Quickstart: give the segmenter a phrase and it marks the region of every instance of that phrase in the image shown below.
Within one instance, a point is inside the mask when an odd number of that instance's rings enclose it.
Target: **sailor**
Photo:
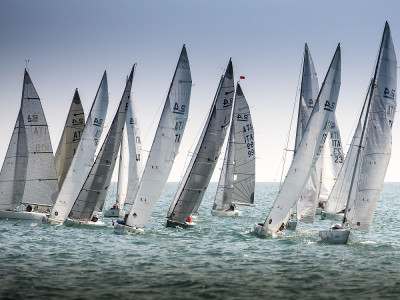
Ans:
[[[98,220],[98,215],[95,214],[95,216],[94,214],[90,221],[95,222],[99,221]]]
[[[231,204],[228,210],[229,211],[234,211],[235,209],[235,205],[233,204]]]
[[[32,212],[32,206],[31,205],[27,205],[25,210],[27,211],[25,212]]]
[[[192,218],[190,215],[187,220],[188,223],[192,223]]]
[[[117,218],[116,223],[123,225],[125,225],[129,214],[125,214],[123,221],[122,219],[118,219]]]
[[[284,230],[285,226],[285,225],[286,224],[282,223],[278,230],[278,232],[282,232]]]

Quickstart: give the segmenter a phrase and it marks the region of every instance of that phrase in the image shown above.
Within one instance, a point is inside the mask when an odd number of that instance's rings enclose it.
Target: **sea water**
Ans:
[[[168,183],[142,235],[115,235],[111,225],[112,219],[100,217],[108,226],[101,228],[55,226],[32,221],[0,220],[0,299],[262,299],[391,299],[400,298],[400,183],[385,183],[380,197],[370,234],[356,233],[356,241],[349,245],[329,245],[318,241],[318,230],[330,228],[332,221],[317,218],[314,224],[300,224],[299,229],[276,238],[255,236],[252,232],[253,224],[264,220],[276,196],[278,183],[256,183],[255,207],[239,207],[244,214],[240,217],[213,217],[210,213],[216,189],[216,183],[210,184],[200,208],[195,229],[185,229],[164,228],[164,219],[178,187],[178,183]],[[105,207],[109,207],[115,199],[115,188],[110,190]]]

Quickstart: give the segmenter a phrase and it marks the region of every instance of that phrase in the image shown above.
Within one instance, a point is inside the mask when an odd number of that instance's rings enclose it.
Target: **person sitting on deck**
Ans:
[[[118,224],[125,225],[128,217],[129,215],[130,214],[125,214],[124,219],[116,219],[116,223]]]
[[[282,223],[278,230],[278,232],[282,232],[284,230],[285,226],[285,225],[286,224]]]
[[[192,218],[190,215],[187,220],[187,223],[192,223]]]
[[[340,224],[336,224],[332,226],[331,229],[333,230],[342,229],[342,226]]]
[[[95,222],[99,221],[98,220],[98,216],[97,215],[93,215],[93,216],[90,221]]]
[[[27,205],[25,210],[27,211],[25,212],[32,212],[32,206],[31,205]]]
[[[234,211],[235,209],[235,205],[233,204],[231,204],[227,211]]]
[[[113,204],[112,210],[113,209],[118,209],[118,204]]]

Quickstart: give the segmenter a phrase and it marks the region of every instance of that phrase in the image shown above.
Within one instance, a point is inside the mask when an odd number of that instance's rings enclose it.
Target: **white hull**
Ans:
[[[327,243],[338,244],[345,244],[353,239],[353,234],[350,230],[350,229],[331,229],[327,230],[324,230],[319,232],[319,236],[322,241]]]
[[[84,226],[89,226],[102,227],[106,226],[104,222],[100,221],[94,222],[93,221],[79,220],[69,219],[69,218],[65,221],[65,225],[68,226],[77,226],[75,225]]]
[[[42,219],[42,223],[56,225],[63,225],[64,223],[64,221],[57,219],[49,218],[49,216],[43,216]]]
[[[321,214],[321,219],[324,220],[336,220],[340,221],[343,220],[344,214],[345,213],[330,213],[323,211]]]
[[[237,216],[241,216],[242,214],[242,212],[238,210],[230,211],[224,211],[212,210],[211,213],[212,216],[222,216],[226,217]]]
[[[122,218],[124,217],[126,213],[125,210],[116,209],[112,209],[112,208],[105,211],[104,212],[103,216],[106,217],[111,217]]]
[[[132,227],[116,223],[114,226],[114,233],[122,235],[125,234],[139,234],[144,233],[144,230],[141,228]]]
[[[258,235],[264,236],[272,234],[271,233],[269,229],[268,231],[268,228],[256,223],[255,225],[254,223],[254,233],[256,233]]]
[[[19,211],[0,211],[0,219],[12,219],[31,220],[40,220],[47,215],[46,214],[46,213],[33,212]]]

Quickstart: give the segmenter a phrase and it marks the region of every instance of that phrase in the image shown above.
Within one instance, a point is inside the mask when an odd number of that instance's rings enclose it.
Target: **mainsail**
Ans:
[[[55,169],[53,152],[46,119],[42,108],[41,101],[27,71],[25,69],[21,105],[17,120],[0,174],[0,210],[13,209],[22,203],[27,204],[33,204],[47,206],[52,206],[56,195],[58,191],[57,177]]]
[[[272,208],[268,215],[264,224],[269,230],[274,231],[278,230],[286,221],[290,210],[294,203],[299,198],[304,187],[310,175],[311,170],[317,161],[321,153],[332,122],[332,117],[335,111],[340,87],[340,66],[341,62],[340,45],[338,45],[325,79],[298,148],[288,172]]]
[[[393,123],[396,106],[397,74],[397,61],[388,23],[386,22],[374,75],[372,83],[373,87],[370,92],[369,101],[366,110],[366,115],[361,135],[351,183],[350,190],[344,217],[343,223],[348,223],[353,230],[368,232],[372,224],[374,214],[377,204],[391,154],[392,135],[391,130]]]
[[[121,99],[118,108],[102,146],[77,198],[76,199],[69,216],[71,219],[84,220],[90,220],[95,209],[100,210],[105,200],[117,158],[122,138],[122,133],[125,123],[127,111],[129,104],[134,73],[136,64],[134,64],[128,79]]]
[[[73,158],[75,152],[79,144],[80,139],[85,125],[85,118],[83,109],[79,94],[76,88],[73,98],[69,111],[63,132],[56,152],[55,158],[55,162],[56,170],[58,178],[58,184],[59,188],[61,188],[68,170]]]
[[[230,123],[232,109],[234,89],[234,83],[232,61],[230,60],[224,75],[221,79],[205,125],[193,155],[173,201],[168,212],[167,219],[173,222],[184,224],[188,218],[200,204],[209,183],[220,153],[226,133]]]
[[[92,167],[95,152],[100,139],[108,106],[108,88],[106,71],[104,73],[84,128],[80,142],[66,176],[64,182],[51,213],[50,218],[59,222],[64,222],[68,216],[77,197]]]
[[[254,131],[248,104],[239,83],[237,83],[236,92],[233,110],[233,115],[223,164],[214,203],[213,210],[226,210],[230,208],[231,204],[248,205],[254,204],[255,172],[255,148]]]
[[[147,222],[164,187],[169,175],[176,155],[177,155],[188,117],[192,81],[189,62],[185,46],[184,44],[180,56],[163,109],[153,142],[136,196],[125,225],[137,228],[143,228]]]

